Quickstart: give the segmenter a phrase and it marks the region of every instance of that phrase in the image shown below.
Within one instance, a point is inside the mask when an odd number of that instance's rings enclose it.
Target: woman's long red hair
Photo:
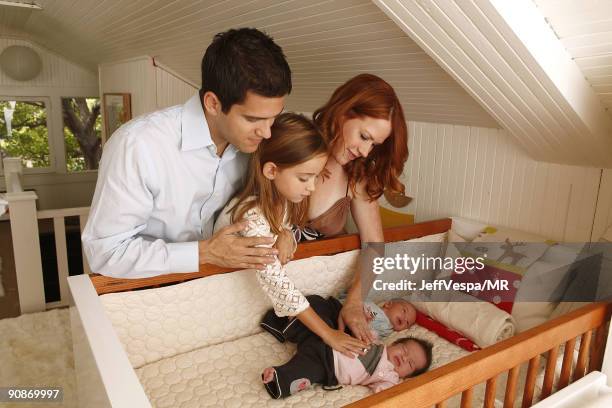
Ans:
[[[359,158],[347,163],[344,167],[349,177],[349,185],[355,194],[355,185],[365,179],[365,190],[371,200],[379,199],[385,189],[404,194],[405,188],[399,179],[403,171],[404,164],[408,157],[407,132],[407,126],[402,107],[394,90],[388,83],[379,77],[371,74],[360,74],[345,83],[335,90],[329,101],[322,107],[315,111],[313,117],[315,122],[327,140],[331,152],[338,143],[342,143],[342,129],[347,119],[369,117],[390,120],[392,129],[389,137],[380,145],[374,146],[367,158]]]

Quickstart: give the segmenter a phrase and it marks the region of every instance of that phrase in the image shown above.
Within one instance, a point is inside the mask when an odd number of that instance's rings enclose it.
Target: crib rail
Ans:
[[[582,377],[587,373],[601,368],[605,346],[606,329],[612,310],[612,303],[594,303],[472,354],[377,394],[372,395],[347,406],[353,408],[376,407],[398,407],[409,406],[413,408],[435,407],[444,408],[451,397],[461,394],[461,408],[472,407],[473,389],[480,384],[486,384],[484,408],[494,408],[496,390],[500,375],[508,373],[503,407],[514,407],[518,395],[522,395],[522,408],[534,405],[537,370],[541,355],[546,354],[547,362],[541,392],[538,398],[542,399]],[[558,381],[554,384],[557,357],[560,345],[564,345],[564,357]],[[523,364],[527,364],[527,375],[524,388],[520,390],[517,382],[519,370]],[[581,342],[576,363],[572,373],[574,347],[579,337]]]
[[[214,265],[206,264],[201,266],[199,272],[163,275],[148,278],[134,279],[125,279],[115,278],[94,274],[90,276],[98,294],[102,294],[155,287],[162,285],[172,284],[212,275],[231,272],[238,269],[225,268]],[[299,244],[293,259],[300,259],[314,256],[331,255],[360,248],[361,246],[359,234],[349,234],[338,237],[302,243]],[[390,242],[411,239],[447,231],[451,228],[451,219],[439,219],[405,226],[386,228],[384,234],[385,242]]]

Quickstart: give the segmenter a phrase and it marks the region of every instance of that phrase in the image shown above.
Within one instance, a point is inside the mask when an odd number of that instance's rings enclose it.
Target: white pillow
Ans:
[[[552,314],[558,303],[546,302],[515,302],[513,306],[512,317],[515,319],[517,332],[521,332],[544,323],[550,319]]]
[[[553,319],[562,316],[580,308],[590,304],[590,302],[560,302],[551,314],[550,319]]]
[[[458,217],[451,217],[452,221],[451,230],[464,239],[464,240],[471,241],[477,237],[484,229],[487,226],[484,223],[474,220]]]
[[[467,240],[457,233],[451,229],[451,230],[448,231],[448,242],[452,243],[457,242],[467,242]]]

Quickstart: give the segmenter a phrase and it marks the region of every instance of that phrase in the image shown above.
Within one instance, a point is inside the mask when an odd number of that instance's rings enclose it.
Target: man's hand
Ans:
[[[283,229],[279,235],[278,234],[277,240],[274,246],[279,251],[278,256],[279,260],[283,265],[292,260],[297,247],[294,236],[291,230]]]
[[[348,326],[354,336],[368,345],[373,343],[375,340],[370,329],[365,312],[364,313],[363,303],[358,301],[351,301],[347,300],[340,312],[338,319],[338,326],[340,331],[344,331],[346,325]]]
[[[210,239],[199,242],[199,264],[207,263],[230,268],[253,269],[262,269],[268,264],[274,262],[274,255],[278,255],[278,250],[270,247],[274,241],[272,237],[242,237],[235,234],[247,227],[247,221],[242,221],[223,228],[213,235]],[[266,245],[269,247],[258,247],[256,246]]]

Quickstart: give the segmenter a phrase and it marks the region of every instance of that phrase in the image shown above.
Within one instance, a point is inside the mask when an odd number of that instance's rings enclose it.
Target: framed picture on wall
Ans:
[[[123,124],[130,120],[132,116],[131,111],[131,97],[130,93],[105,93],[103,96],[105,132],[106,140],[108,140],[113,133]]]

